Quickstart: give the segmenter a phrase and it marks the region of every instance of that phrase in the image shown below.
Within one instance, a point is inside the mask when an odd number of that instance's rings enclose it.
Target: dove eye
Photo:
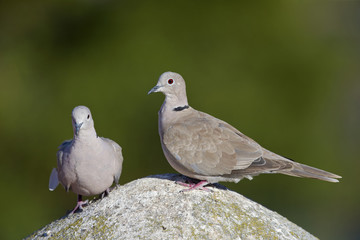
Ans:
[[[173,79],[168,79],[168,84],[171,85],[175,82],[174,81]]]
[[[87,116],[87,119],[91,118],[90,117],[89,113]]]

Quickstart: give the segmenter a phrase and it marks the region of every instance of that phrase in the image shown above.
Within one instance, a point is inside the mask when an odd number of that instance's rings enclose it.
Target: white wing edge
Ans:
[[[58,173],[56,168],[53,168],[53,169],[50,176],[49,183],[49,189],[50,191],[54,191],[58,185],[59,184],[58,177]]]

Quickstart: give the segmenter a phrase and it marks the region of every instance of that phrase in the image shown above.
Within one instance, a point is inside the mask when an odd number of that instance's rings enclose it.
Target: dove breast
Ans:
[[[59,180],[66,189],[74,192],[80,195],[90,196],[102,193],[111,186],[116,176],[120,177],[121,169],[120,163],[118,159],[118,155],[114,149],[113,145],[108,142],[109,141],[99,137],[94,140],[96,142],[80,141],[73,141],[65,146],[64,149],[60,149],[58,155],[60,165],[58,169]]]

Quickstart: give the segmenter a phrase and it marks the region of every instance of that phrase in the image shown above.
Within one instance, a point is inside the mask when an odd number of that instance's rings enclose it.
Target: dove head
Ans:
[[[74,108],[72,112],[72,122],[74,133],[75,136],[79,136],[79,134],[83,132],[87,132],[89,130],[93,130],[95,133],[94,126],[94,122],[91,114],[90,109],[85,106],[78,106]]]
[[[171,72],[165,72],[160,76],[156,86],[151,89],[148,93],[149,94],[155,92],[163,92],[166,97],[165,101],[174,106],[175,107],[183,106],[187,106],[188,105],[186,93],[186,87],[185,82],[181,75],[177,73]]]

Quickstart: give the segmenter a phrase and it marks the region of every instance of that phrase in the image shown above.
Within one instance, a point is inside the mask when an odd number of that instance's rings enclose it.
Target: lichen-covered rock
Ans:
[[[173,182],[184,177],[173,174],[160,175],[151,176],[133,181],[123,186],[118,186],[106,197],[100,200],[92,201],[82,212],[67,216],[53,222],[32,234],[26,239],[257,239],[316,239],[316,238],[285,218],[248,199],[237,193],[226,189],[220,185],[216,185],[211,192],[196,190],[183,193],[178,192],[185,188]]]

